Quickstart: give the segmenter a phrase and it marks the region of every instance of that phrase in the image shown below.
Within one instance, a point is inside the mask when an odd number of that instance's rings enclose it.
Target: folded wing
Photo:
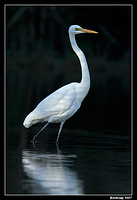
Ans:
[[[59,121],[60,123],[62,119],[66,120],[74,114],[79,108],[81,103],[77,101],[77,98],[76,87],[78,83],[71,83],[57,90],[47,97],[42,101],[38,104],[34,111],[36,112],[38,116],[45,121],[58,123]]]

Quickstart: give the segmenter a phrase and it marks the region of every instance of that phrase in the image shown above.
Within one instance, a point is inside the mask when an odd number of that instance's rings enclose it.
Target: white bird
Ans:
[[[50,123],[60,123],[60,126],[56,141],[57,144],[58,142],[60,133],[62,129],[64,122],[72,116],[80,107],[82,102],[86,96],[89,90],[90,86],[90,76],[86,59],[84,54],[78,46],[76,42],[75,37],[76,34],[85,33],[93,33],[97,34],[98,32],[90,30],[84,29],[77,25],[73,25],[69,27],[69,37],[72,48],[78,57],[80,61],[82,74],[82,78],[80,83],[76,82],[73,82],[62,87],[51,94],[41,101],[37,106],[32,112],[28,114],[23,123],[23,125],[27,128],[39,122],[47,122],[45,126],[33,137],[33,141],[34,143],[36,138],[42,130]]]

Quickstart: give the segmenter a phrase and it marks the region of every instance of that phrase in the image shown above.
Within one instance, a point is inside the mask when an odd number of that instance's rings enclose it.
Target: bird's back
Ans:
[[[35,112],[39,118],[49,122],[58,123],[64,120],[64,121],[71,117],[79,108],[81,104],[78,100],[76,89],[79,83],[73,83],[66,85],[57,90],[48,96],[37,105],[33,112]]]

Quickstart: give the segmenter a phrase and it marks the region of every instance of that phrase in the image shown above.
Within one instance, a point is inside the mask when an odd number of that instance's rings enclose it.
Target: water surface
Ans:
[[[63,129],[63,130],[60,136],[60,140],[58,145],[55,144],[58,129],[50,128],[46,128],[37,139],[36,145],[32,145],[31,141],[36,132],[36,127],[32,127],[30,130],[22,128],[7,128],[7,135],[6,168],[7,166],[6,175],[6,194],[39,194],[66,195],[101,194],[131,194],[131,162],[130,133],[118,131],[95,131],[97,132],[89,131],[71,130]]]

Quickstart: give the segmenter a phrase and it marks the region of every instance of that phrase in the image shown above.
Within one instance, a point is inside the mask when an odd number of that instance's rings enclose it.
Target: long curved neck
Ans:
[[[80,83],[80,87],[83,88],[83,96],[85,97],[87,94],[89,90],[90,86],[90,76],[87,63],[84,53],[82,51],[78,46],[75,39],[75,35],[70,33],[69,32],[69,36],[71,44],[71,45],[74,51],[77,55],[80,61],[82,74],[82,78]]]

